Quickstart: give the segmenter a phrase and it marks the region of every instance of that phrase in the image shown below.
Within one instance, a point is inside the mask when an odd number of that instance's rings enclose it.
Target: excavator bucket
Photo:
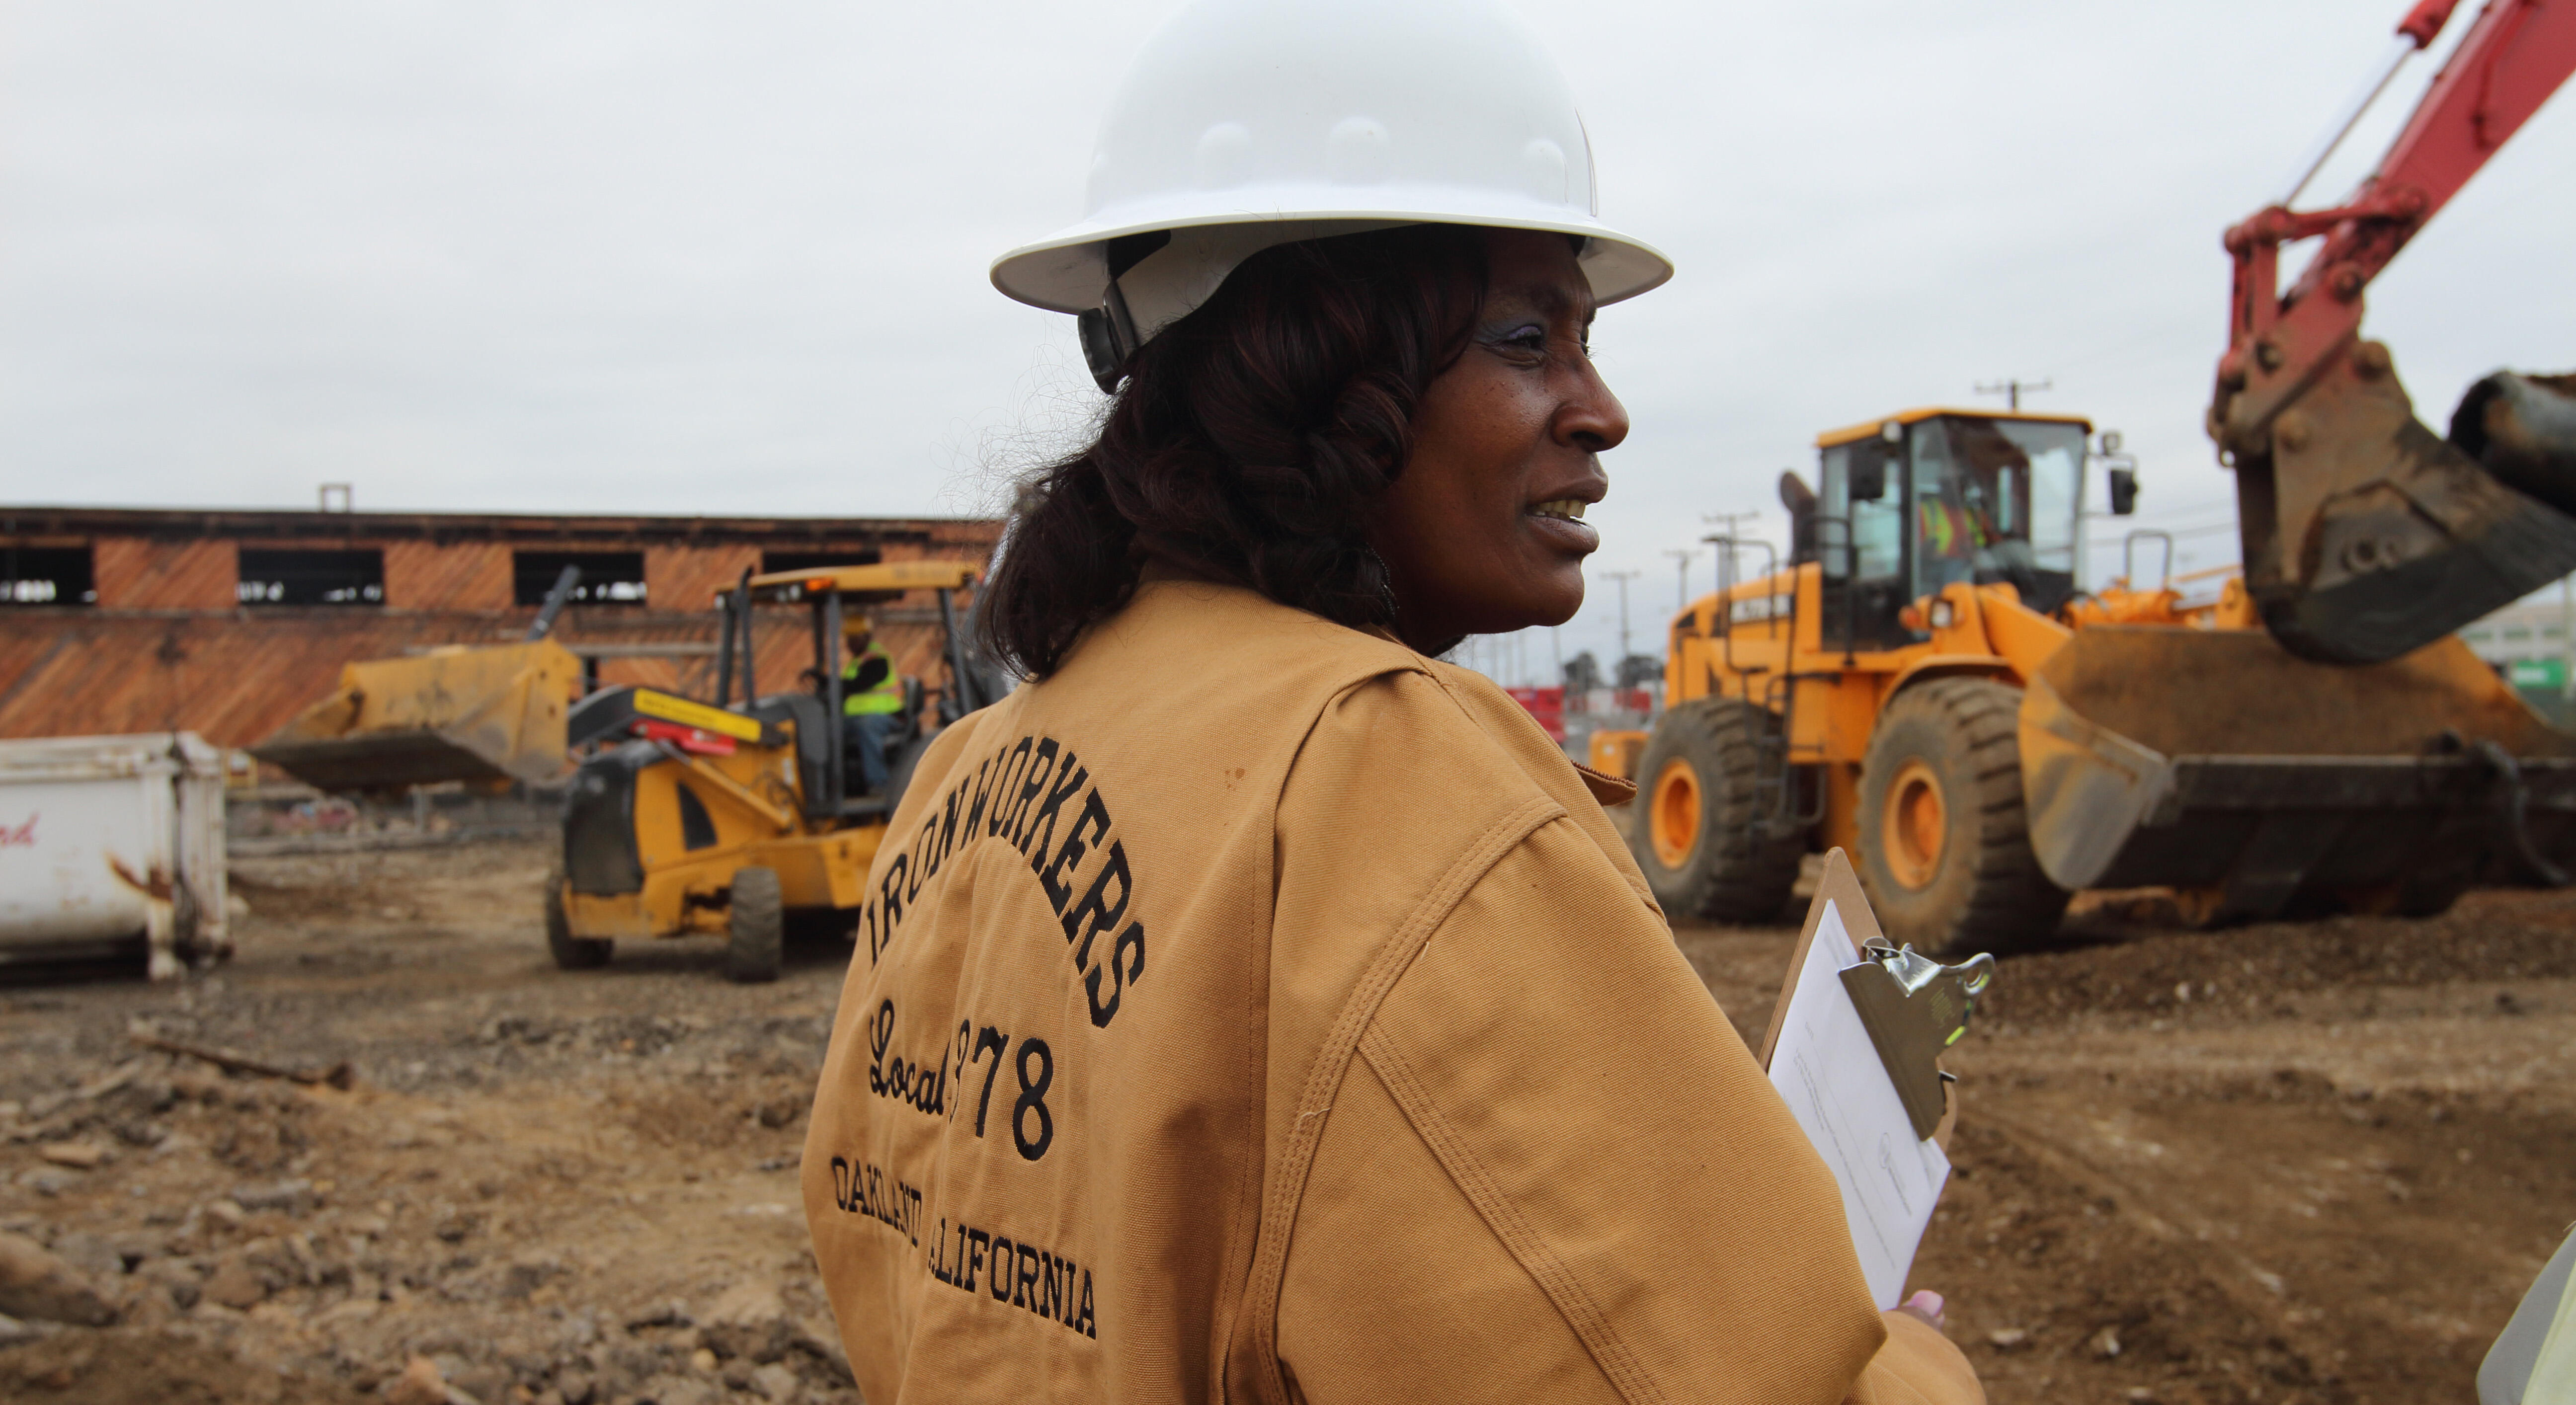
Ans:
[[[2203,921],[2251,920],[2341,909],[2427,914],[2441,910],[2477,879],[2501,872],[2555,882],[2576,859],[2576,739],[2551,727],[2454,637],[2381,665],[2325,665],[2297,658],[2261,632],[2107,625],[2077,631],[2029,680],[2018,719],[2025,798],[2033,849],[2050,880],[2067,889],[2173,886]]]
[[[2290,652],[2319,662],[2371,664],[2398,658],[2576,569],[2576,377],[2495,373],[2472,387],[2455,413],[2447,440],[2416,419],[2384,345],[2361,341],[2347,346],[2277,418],[2258,449],[2237,450],[2239,518],[2248,589],[2268,629]]]
[[[549,780],[567,769],[566,712],[582,676],[578,657],[558,644],[543,640],[531,643],[442,649],[418,656],[346,664],[339,689],[252,749],[254,755],[319,788],[332,791],[381,791],[454,780],[492,782]]]

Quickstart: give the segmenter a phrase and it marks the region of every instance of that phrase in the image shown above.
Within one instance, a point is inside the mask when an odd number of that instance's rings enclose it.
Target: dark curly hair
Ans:
[[[1411,449],[1411,420],[1425,388],[1463,352],[1487,287],[1482,233],[1460,226],[1420,225],[1275,246],[1244,260],[1210,299],[1138,350],[1097,439],[1079,453],[1041,469],[1024,485],[978,612],[983,649],[1032,679],[1053,674],[1086,628],[1125,605],[1147,560],[1158,560],[1189,574],[1244,585],[1278,602],[1352,626],[1392,624],[1394,604],[1385,568],[1362,535],[1367,508],[1401,471]]]

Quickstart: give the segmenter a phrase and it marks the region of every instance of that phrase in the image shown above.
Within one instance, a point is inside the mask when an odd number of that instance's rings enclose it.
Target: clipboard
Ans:
[[[1898,1305],[1914,1254],[1950,1171],[1945,1148],[1958,1111],[1955,1085],[1944,1082],[1945,1102],[1931,1137],[1919,1139],[1876,1033],[1863,1019],[1841,973],[1866,961],[1863,944],[1885,939],[1847,856],[1839,848],[1830,850],[1760,1051],[1761,1065],[1838,1185],[1864,1276],[1881,1309]]]
[[[1821,879],[1787,969],[1793,975],[1803,969],[1822,920],[1826,901],[1833,900],[1842,917],[1850,955],[1835,952],[1845,966],[1863,959],[1861,945],[1873,940],[1884,940],[1884,932],[1876,920],[1847,855],[1837,846],[1826,853]],[[1795,980],[1785,980],[1758,1053],[1759,1065],[1767,1072],[1788,1011]],[[1958,1113],[1958,1085],[1950,1082],[1946,1105],[1932,1139],[1946,1152]]]

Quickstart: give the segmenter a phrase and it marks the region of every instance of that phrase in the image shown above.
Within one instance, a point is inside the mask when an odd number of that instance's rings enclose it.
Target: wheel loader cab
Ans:
[[[711,704],[654,689],[620,686],[585,697],[566,720],[572,743],[598,747],[578,768],[564,816],[564,865],[549,885],[546,916],[549,947],[566,970],[600,965],[616,939],[719,935],[727,940],[726,972],[743,981],[772,979],[779,969],[785,924],[792,913],[846,930],[862,900],[862,885],[913,762],[936,728],[923,725],[925,694],[920,678],[905,678],[901,713],[888,739],[889,783],[877,793],[855,793],[847,765],[840,644],[847,611],[896,605],[911,590],[935,597],[940,656],[949,676],[936,713],[942,725],[993,699],[989,671],[973,667],[954,612],[953,594],[973,581],[970,565],[922,560],[746,576],[720,596],[717,675]],[[813,667],[787,691],[761,692],[754,627],[762,606],[802,607],[811,631]]]
[[[1820,634],[1828,648],[1881,651],[1927,642],[1931,634],[1904,622],[1905,607],[1954,583],[2011,584],[2029,608],[2051,614],[2074,593],[2088,422],[2074,417],[1919,410],[1819,437],[1819,490],[1812,495],[1812,521],[1792,524],[1802,561],[1813,559],[1822,567]],[[1784,493],[1797,514],[1800,494]]]

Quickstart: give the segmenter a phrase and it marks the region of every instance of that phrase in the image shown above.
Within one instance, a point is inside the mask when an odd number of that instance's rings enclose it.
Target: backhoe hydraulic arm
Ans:
[[[2576,5],[2563,0],[2489,0],[2374,172],[2348,204],[2320,211],[2294,212],[2285,198],[2228,231],[2224,242],[2234,261],[2229,347],[2220,363],[2207,427],[2237,476],[2245,582],[2269,630],[2291,651],[2322,662],[2363,663],[2397,657],[2576,568],[2576,383],[2565,377],[2490,376],[2469,392],[2444,439],[2417,420],[2385,347],[2358,339],[2366,286],[2576,69]],[[2458,0],[2422,0],[2399,27],[2394,59],[2431,45]],[[2323,244],[2291,289],[2278,289],[2278,253],[2283,242],[2319,236]],[[2359,113],[2349,112],[2298,182],[2302,187]],[[2393,65],[2364,92],[2363,105],[2385,84]]]

